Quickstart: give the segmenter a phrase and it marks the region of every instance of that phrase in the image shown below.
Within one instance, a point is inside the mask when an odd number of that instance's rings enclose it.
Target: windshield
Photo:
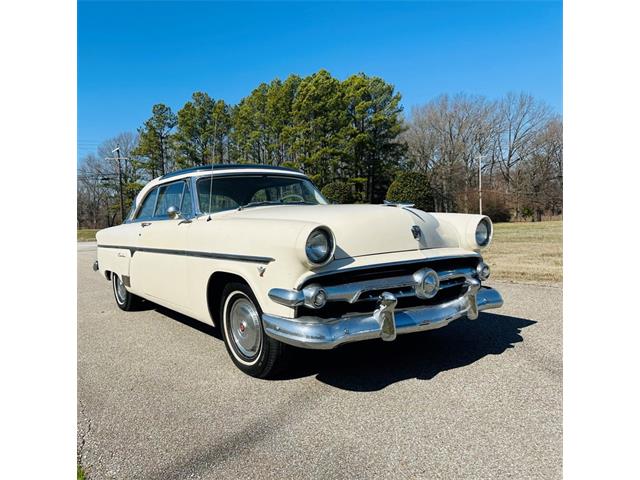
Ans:
[[[324,204],[328,203],[313,184],[306,178],[290,176],[264,175],[244,175],[240,176],[211,176],[197,179],[197,196],[201,213],[212,213],[241,207],[246,208],[254,206],[274,204]]]

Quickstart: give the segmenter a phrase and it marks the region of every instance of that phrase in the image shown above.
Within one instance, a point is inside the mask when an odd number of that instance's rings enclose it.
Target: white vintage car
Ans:
[[[219,328],[232,361],[243,371],[256,377],[267,377],[283,363],[287,345],[315,349],[330,349],[344,343],[378,338],[392,342],[397,335],[439,328],[463,316],[476,320],[480,310],[500,307],[504,301],[496,290],[480,285],[490,274],[479,252],[492,241],[492,222],[483,215],[428,213],[402,204],[364,205],[330,205],[305,174],[290,169],[257,165],[217,165],[192,168],[167,174],[148,183],[139,194],[124,224],[97,232],[97,259],[93,266],[112,283],[116,303],[122,310],[133,310],[143,298]]]

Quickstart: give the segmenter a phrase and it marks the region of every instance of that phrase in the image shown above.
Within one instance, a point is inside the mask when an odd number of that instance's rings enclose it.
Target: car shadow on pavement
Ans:
[[[217,328],[167,308],[150,302],[146,302],[147,304],[146,310],[154,310],[161,314],[198,331],[214,337],[219,340],[222,340],[221,334]]]
[[[318,381],[344,390],[365,392],[381,390],[394,383],[409,379],[431,380],[441,372],[467,366],[489,355],[499,355],[523,340],[521,330],[538,322],[521,318],[491,313],[481,313],[477,320],[460,319],[441,329],[399,336],[392,342],[373,340],[343,345],[335,349],[325,351],[290,348],[287,366],[272,380],[279,381],[315,376]],[[154,309],[160,313],[200,332],[221,340],[218,329],[168,309],[148,302],[145,309]]]
[[[477,320],[460,319],[441,329],[399,336],[393,343],[375,340],[344,345],[334,350],[325,351],[295,350],[289,368],[278,378],[282,380],[315,375],[317,380],[340,389],[352,391],[377,391],[397,382],[414,378],[428,381],[442,372],[467,366],[489,355],[499,355],[523,340],[521,330],[536,323],[535,321],[498,314],[482,313]]]

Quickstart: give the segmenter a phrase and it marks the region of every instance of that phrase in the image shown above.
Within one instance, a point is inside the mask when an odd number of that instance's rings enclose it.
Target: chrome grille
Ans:
[[[301,288],[310,285],[319,285],[325,290],[329,301],[322,309],[311,309],[304,306],[297,307],[296,316],[314,315],[326,318],[330,318],[352,312],[365,312],[374,310],[379,296],[384,292],[392,293],[398,300],[397,309],[426,305],[436,305],[457,298],[464,293],[466,276],[476,276],[476,267],[481,258],[475,256],[471,257],[457,257],[452,259],[412,262],[394,265],[384,265],[348,270],[315,276],[306,280]],[[440,278],[440,288],[437,295],[430,299],[420,299],[415,295],[413,273],[425,267],[435,270]]]

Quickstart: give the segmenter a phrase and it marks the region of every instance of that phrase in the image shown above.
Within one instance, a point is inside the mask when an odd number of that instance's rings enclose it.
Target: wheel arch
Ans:
[[[222,302],[222,294],[225,286],[230,283],[235,282],[245,284],[251,290],[255,298],[255,293],[249,281],[239,274],[226,271],[216,271],[210,275],[207,284],[207,306],[211,320],[215,326],[219,326],[221,324],[217,320]]]

